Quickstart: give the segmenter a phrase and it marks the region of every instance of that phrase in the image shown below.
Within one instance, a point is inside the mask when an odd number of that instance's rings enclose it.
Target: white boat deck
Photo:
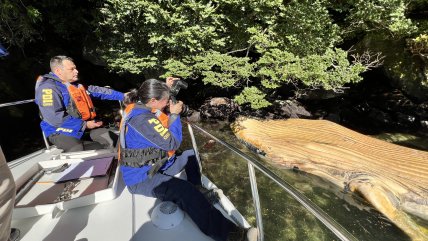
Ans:
[[[15,218],[12,222],[12,226],[21,230],[21,241],[69,241],[73,240],[84,241],[113,241],[130,240],[153,241],[211,241],[212,239],[203,234],[188,216],[186,213],[184,219],[178,226],[168,230],[162,230],[154,226],[150,220],[150,215],[155,205],[160,202],[154,198],[151,198],[140,195],[132,195],[124,185],[121,176],[118,183],[118,197],[115,199],[99,203],[66,210],[61,210],[57,209],[50,213],[42,215],[20,219]],[[41,152],[37,155],[26,160],[25,157],[10,163],[9,164],[18,186],[22,185],[26,171],[33,167],[36,162],[49,160],[54,155],[60,153],[59,149],[54,149],[47,153]]]
[[[121,194],[117,199],[87,206],[59,212],[55,218],[53,214],[49,214],[18,220],[13,220],[12,226],[21,230],[22,241],[34,241],[41,240],[45,241],[92,240],[131,240],[152,241],[173,240],[181,241],[185,240],[206,241],[212,240],[201,232],[186,214],[184,219],[177,227],[167,230],[160,230],[151,223],[150,218],[151,211],[157,202],[155,198],[150,198],[139,195],[131,195],[124,187]]]

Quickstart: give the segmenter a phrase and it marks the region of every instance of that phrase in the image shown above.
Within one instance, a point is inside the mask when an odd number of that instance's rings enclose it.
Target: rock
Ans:
[[[420,122],[422,127],[424,130],[428,130],[428,120],[423,120]]]
[[[187,120],[191,122],[198,122],[202,119],[201,118],[200,112],[196,111],[193,111],[191,115],[187,117]]]
[[[368,116],[370,119],[375,121],[377,125],[392,125],[393,123],[394,122],[392,117],[387,113],[383,111],[376,108],[371,108],[369,112]]]
[[[324,178],[342,188],[345,182],[345,189],[358,193],[405,232],[414,240],[428,240],[428,231],[416,223],[408,214],[415,215],[428,221],[428,157],[428,152],[422,151],[400,146],[363,135],[329,121],[321,120],[290,119],[286,120],[266,120],[262,121],[248,118],[238,118],[233,124],[234,133],[238,138],[254,148],[264,153],[268,160],[282,167],[295,168]]]
[[[217,98],[211,98],[213,99],[209,100],[209,105],[212,106],[216,106],[227,105],[231,103],[231,100],[227,98],[223,97],[224,98],[215,97]]]
[[[418,113],[421,119],[428,119],[428,101],[426,102],[421,103],[417,106],[416,113]]]
[[[340,123],[341,122],[341,118],[339,114],[335,113],[331,113],[327,114],[324,118],[326,120],[331,121],[336,123]]]
[[[293,118],[310,118],[312,115],[303,107],[301,103],[295,100],[278,100],[274,102],[274,113],[282,117]]]
[[[209,119],[228,120],[234,118],[236,114],[240,111],[240,108],[238,104],[237,104],[232,100],[228,98],[224,97],[216,97],[218,98],[213,98],[206,100],[204,104],[200,107],[200,114],[201,118]]]
[[[314,90],[308,89],[298,91],[297,95],[300,99],[307,100],[324,100],[328,99],[337,98],[345,95],[348,89],[345,88],[340,91],[329,90],[321,89],[312,89]]]
[[[423,105],[419,105],[409,98],[398,89],[386,90],[381,90],[374,93],[368,94],[368,97],[361,100],[355,100],[346,106],[340,107],[340,116],[343,124],[357,123],[363,126],[370,127],[377,130],[407,129],[408,130],[418,130],[421,126],[420,120],[424,119],[428,119],[428,116],[424,117],[426,114]]]
[[[411,126],[416,124],[416,117],[411,115],[406,114],[398,112],[399,113],[396,113],[397,120],[397,124],[401,126]]]

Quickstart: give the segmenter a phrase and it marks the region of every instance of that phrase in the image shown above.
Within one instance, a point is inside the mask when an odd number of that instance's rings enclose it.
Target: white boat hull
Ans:
[[[59,203],[43,205],[37,208],[25,208],[15,211],[12,226],[21,230],[21,241],[67,241],[71,240],[88,241],[113,241],[130,240],[153,241],[212,241],[212,239],[203,234],[186,213],[182,222],[176,227],[166,230],[158,229],[151,221],[150,216],[153,209],[160,201],[154,198],[131,194],[125,186],[120,175],[116,175],[116,179],[111,189],[101,193]],[[61,151],[55,148],[47,152],[40,152],[36,155],[24,157],[8,164],[19,187],[35,172],[34,167],[38,162],[48,160],[52,158],[57,159],[67,158],[72,159],[77,157],[82,158],[91,158],[108,155],[108,153],[91,151],[63,155],[59,155]],[[245,227],[250,226],[227,198],[223,196],[220,203],[215,207],[222,211],[225,216]],[[208,189],[216,186],[203,176],[203,183]]]

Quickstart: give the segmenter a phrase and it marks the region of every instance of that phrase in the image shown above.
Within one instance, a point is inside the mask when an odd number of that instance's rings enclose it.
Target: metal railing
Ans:
[[[20,101],[12,102],[0,104],[0,108],[3,107],[5,107],[17,105],[21,104],[30,103],[34,102],[34,99],[28,99],[30,100],[26,100]]]
[[[261,214],[261,210],[258,192],[257,189],[257,182],[255,177],[254,168],[255,167],[267,177],[273,181],[289,194],[307,210],[311,213],[342,241],[358,241],[355,237],[344,228],[326,213],[307,198],[292,186],[270,170],[267,167],[257,160],[247,155],[235,147],[211,134],[202,128],[192,123],[187,122],[188,125],[198,130],[205,135],[213,139],[238,155],[247,161],[252,194],[256,213],[256,217],[257,227],[259,231],[258,241],[264,241],[263,224]]]
[[[29,100],[25,100],[19,101],[11,102],[0,104],[0,108],[5,107],[13,106],[22,104],[31,103],[32,103],[36,100],[34,99],[27,99]],[[42,134],[45,146],[46,146],[46,150],[50,150],[50,146],[45,135],[43,131],[42,130]]]
[[[202,128],[192,123],[185,121],[188,125],[190,134],[192,138],[192,143],[195,149],[196,154],[198,154],[192,127],[198,130],[205,135],[213,139],[238,155],[247,161],[251,188],[253,201],[255,207],[257,227],[259,231],[258,241],[263,241],[264,239],[263,225],[256,178],[254,168],[255,167],[267,177],[277,184],[303,206],[311,213],[342,241],[358,241],[355,237],[333,219],[321,209],[313,203],[291,185],[282,179],[257,160],[247,155],[235,147],[224,141],[218,138]],[[35,102],[33,98],[29,100],[25,100],[0,104],[0,108],[5,107]],[[47,151],[50,147],[43,132],[42,131]],[[198,162],[201,168],[200,160],[198,157]]]

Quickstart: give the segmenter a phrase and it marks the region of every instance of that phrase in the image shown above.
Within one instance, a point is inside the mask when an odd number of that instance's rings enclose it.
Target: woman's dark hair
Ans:
[[[132,103],[139,101],[145,104],[149,103],[147,102],[152,98],[156,98],[154,99],[159,100],[169,96],[169,87],[166,85],[167,84],[156,79],[148,79],[142,83],[138,90],[137,89],[133,89],[127,94],[125,100],[123,101],[127,104]]]

